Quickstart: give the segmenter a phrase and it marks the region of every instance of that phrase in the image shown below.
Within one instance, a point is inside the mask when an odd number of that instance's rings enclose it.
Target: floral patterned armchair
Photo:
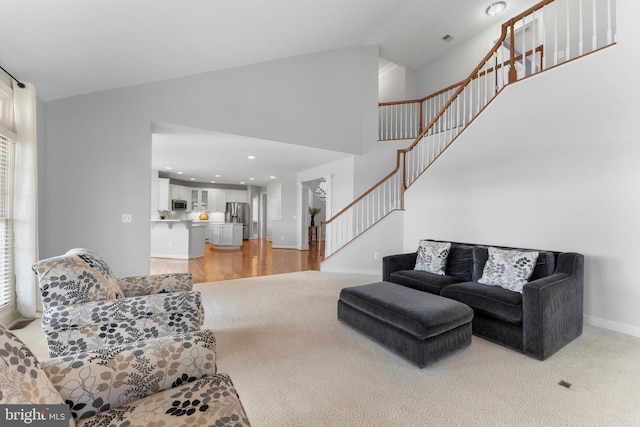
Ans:
[[[215,340],[213,333],[207,330],[131,343],[92,352],[78,353],[39,362],[22,341],[0,324],[0,404],[42,405],[67,404],[71,412],[70,426],[175,426],[191,425],[228,426],[250,426],[247,416],[228,375],[216,373]]]
[[[118,279],[113,276],[109,267],[98,255],[86,249],[76,248],[63,255],[39,261],[33,265],[33,270],[38,277],[43,307],[42,326],[47,338],[50,356],[54,357],[157,337],[199,330],[204,320],[204,313],[199,292],[193,291],[191,275],[186,273],[131,277]]]

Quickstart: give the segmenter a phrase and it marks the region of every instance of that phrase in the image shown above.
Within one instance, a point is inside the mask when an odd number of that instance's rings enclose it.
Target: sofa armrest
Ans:
[[[124,320],[144,318],[159,314],[176,314],[182,316],[199,316],[198,322],[201,326],[203,319],[203,312],[200,291],[190,291],[141,296],[114,300],[84,302],[86,303],[50,307],[42,317],[43,330],[47,333],[79,326],[107,324]]]
[[[156,294],[163,293],[182,292],[191,291],[193,286],[191,273],[171,273],[165,274],[142,276],[136,276],[121,278],[117,280],[126,297]]]
[[[559,255],[557,268],[554,274],[525,284],[523,291],[523,319],[524,353],[540,360],[544,360],[557,351],[569,342],[581,335],[583,326],[583,300],[584,296],[583,283],[584,258],[581,254],[573,253],[563,253]]]
[[[414,269],[417,257],[417,252],[412,253],[400,254],[387,256],[383,257],[382,266],[382,281],[390,281],[390,274],[396,271],[407,270],[412,270]]]
[[[81,419],[93,416],[97,413],[120,407],[130,402],[161,391],[173,388],[185,382],[189,382],[216,373],[215,338],[212,331],[205,330],[178,335],[156,338],[94,351],[75,354],[42,361],[41,365],[49,378],[71,409],[73,418]]]

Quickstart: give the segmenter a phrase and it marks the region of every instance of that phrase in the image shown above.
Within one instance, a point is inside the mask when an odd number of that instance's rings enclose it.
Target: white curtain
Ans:
[[[14,201],[15,264],[17,308],[22,315],[29,318],[37,317],[40,310],[39,295],[36,279],[31,267],[38,258],[37,213],[37,127],[36,114],[37,104],[35,87],[27,82],[25,88],[20,88],[14,83],[13,91],[14,97],[14,109],[15,131],[17,135]]]

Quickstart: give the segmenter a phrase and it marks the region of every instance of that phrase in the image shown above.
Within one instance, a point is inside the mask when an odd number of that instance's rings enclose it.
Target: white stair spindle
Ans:
[[[598,46],[597,35],[597,15],[596,4],[596,0],[592,0],[593,9],[592,13],[593,17],[593,21],[592,26],[593,30],[592,39],[592,44],[591,51],[592,51],[596,50]]]
[[[584,52],[583,31],[584,33],[583,24],[583,2],[582,0],[578,0],[579,6],[579,34],[578,51],[578,55],[581,56]]]
[[[566,40],[565,57],[565,61],[567,61],[571,59],[571,55],[570,42],[571,35],[570,34],[570,12],[569,1],[566,1]]]

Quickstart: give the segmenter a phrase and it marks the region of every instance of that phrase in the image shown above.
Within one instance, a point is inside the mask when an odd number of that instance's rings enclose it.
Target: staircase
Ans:
[[[615,44],[615,0],[545,0],[503,24],[501,33],[495,44],[466,79],[422,99],[379,104],[379,140],[415,139],[409,147],[398,151],[395,169],[370,189],[321,225],[326,229],[325,260],[392,212],[404,209],[404,193],[508,85],[564,64],[588,54]]]

